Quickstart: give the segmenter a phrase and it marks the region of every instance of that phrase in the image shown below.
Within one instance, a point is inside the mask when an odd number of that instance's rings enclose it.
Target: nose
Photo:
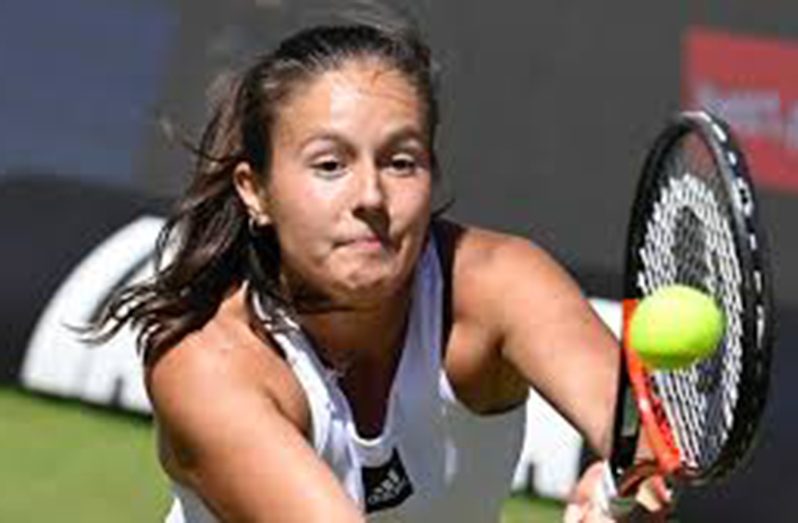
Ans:
[[[384,178],[377,165],[372,163],[359,171],[358,176],[357,200],[352,214],[367,225],[369,229],[383,239],[387,239],[390,220],[387,207],[388,198]]]
[[[360,171],[357,200],[357,208],[363,210],[378,210],[384,208],[386,201],[385,188],[379,168],[372,163],[363,167]]]

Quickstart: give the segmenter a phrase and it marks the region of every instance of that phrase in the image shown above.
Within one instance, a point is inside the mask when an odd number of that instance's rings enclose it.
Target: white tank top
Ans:
[[[441,351],[443,304],[443,278],[434,243],[430,240],[420,260],[414,279],[414,292],[404,345],[392,387],[382,433],[377,438],[365,438],[358,434],[350,407],[334,376],[320,361],[299,328],[273,333],[307,396],[313,425],[312,443],[317,453],[330,466],[349,494],[367,515],[370,522],[420,523],[424,522],[493,523],[498,522],[501,504],[507,494],[523,441],[525,409],[521,406],[501,415],[477,416],[456,400],[442,364]],[[166,523],[212,523],[217,522],[197,495],[185,487],[174,484],[175,499]]]

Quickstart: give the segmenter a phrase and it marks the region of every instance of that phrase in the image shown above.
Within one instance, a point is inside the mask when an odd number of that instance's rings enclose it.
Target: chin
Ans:
[[[395,297],[406,282],[406,278],[397,273],[390,273],[386,274],[360,275],[356,278],[351,278],[341,287],[337,293],[339,300],[353,306],[358,306],[377,305]]]

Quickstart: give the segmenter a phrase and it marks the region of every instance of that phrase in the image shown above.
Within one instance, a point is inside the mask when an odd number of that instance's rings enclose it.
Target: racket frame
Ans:
[[[767,395],[773,333],[772,320],[773,301],[765,239],[759,223],[758,209],[746,161],[727,124],[720,119],[703,111],[679,113],[656,139],[646,159],[642,175],[637,187],[627,234],[624,280],[624,327],[622,333],[621,367],[617,394],[610,467],[621,495],[634,488],[645,476],[657,473],[682,483],[701,484],[722,479],[739,466],[750,453]],[[730,433],[716,460],[705,470],[684,467],[665,416],[655,415],[658,400],[650,391],[648,374],[628,344],[627,325],[637,302],[641,297],[636,278],[640,262],[637,250],[645,233],[645,227],[639,226],[653,204],[653,192],[657,190],[660,166],[673,146],[690,132],[698,136],[711,154],[722,182],[733,223],[735,251],[743,267],[741,289],[744,311],[754,311],[743,314],[741,386],[734,409],[736,414]],[[648,445],[656,458],[656,468],[649,462],[635,462],[641,425]]]

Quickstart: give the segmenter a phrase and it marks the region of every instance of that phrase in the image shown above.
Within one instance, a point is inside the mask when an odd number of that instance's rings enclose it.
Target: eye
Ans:
[[[419,163],[414,156],[407,154],[398,154],[391,157],[389,163],[389,167],[391,171],[399,175],[410,175],[415,173]]]
[[[343,161],[336,158],[327,158],[316,161],[312,165],[312,169],[314,170],[315,174],[323,178],[335,178],[340,176],[345,173],[346,166]]]

